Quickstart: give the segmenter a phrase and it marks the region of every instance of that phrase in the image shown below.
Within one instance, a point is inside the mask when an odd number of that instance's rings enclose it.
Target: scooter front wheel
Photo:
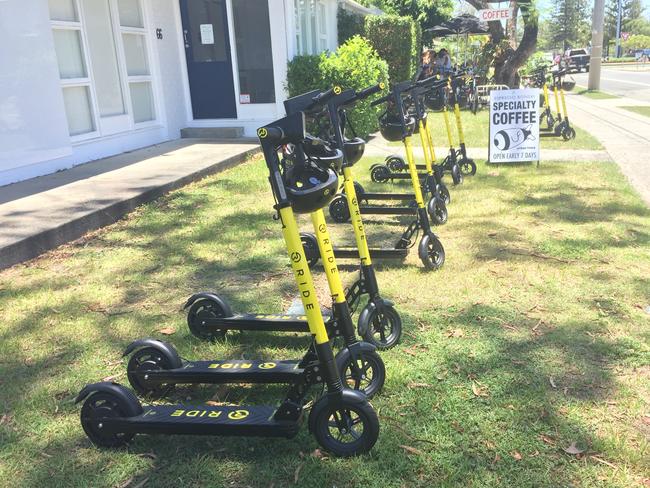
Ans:
[[[321,397],[312,409],[309,421],[313,433],[320,446],[337,457],[349,457],[364,454],[370,451],[378,439],[379,433],[379,421],[376,413],[370,404],[366,401],[358,401],[350,400],[344,395],[340,400],[331,399],[326,396]]]
[[[213,328],[205,325],[205,319],[225,317],[226,313],[216,301],[204,298],[193,303],[189,310],[187,319],[190,332],[196,337],[205,341],[214,341],[223,339],[225,337],[227,330]]]
[[[402,322],[400,316],[393,306],[385,305],[382,307],[374,307],[367,318],[367,327],[359,327],[364,331],[362,336],[365,341],[376,346],[379,350],[386,350],[392,348],[400,342],[402,333]]]
[[[462,184],[463,180],[463,176],[459,166],[457,165],[459,164],[454,164],[451,169],[452,179],[453,182],[455,186],[456,185]]]
[[[127,404],[125,399],[113,394],[105,392],[98,392],[93,394],[85,400],[80,414],[82,427],[84,431],[93,444],[100,447],[115,448],[127,445],[134,437],[134,433],[110,433],[103,429],[102,420],[108,418],[116,418],[129,417],[132,411],[141,408],[136,400],[131,400],[136,403],[132,405]]]
[[[350,212],[347,201],[346,197],[342,195],[337,195],[331,202],[329,206],[329,211],[330,215],[335,222],[339,223],[343,223],[347,222],[350,218]]]
[[[576,130],[571,127],[565,127],[565,128],[562,132],[562,136],[565,141],[572,140],[570,139],[575,139],[576,135]]]
[[[439,193],[443,200],[445,204],[445,205],[449,205],[451,203],[451,199],[449,190],[445,184],[441,183],[440,183],[438,187],[438,189]]]
[[[421,240],[419,245],[418,254],[425,267],[431,270],[436,270],[443,266],[445,259],[445,252],[442,243],[433,235],[424,235]]]
[[[376,351],[364,351],[358,355],[357,359],[350,357],[347,362],[340,367],[340,375],[345,385],[354,390],[357,390],[365,394],[369,400],[382,390],[386,376],[384,362]]]
[[[471,159],[463,159],[465,160],[461,161],[460,166],[461,174],[469,176],[472,176],[476,174],[477,167],[475,162]]]
[[[320,252],[318,247],[318,243],[316,238],[313,234],[307,233],[301,233],[300,235],[303,248],[307,262],[309,268],[312,268],[318,261],[320,257]]]
[[[445,204],[443,200],[436,197],[432,197],[429,201],[427,210],[429,214],[430,219],[433,225],[443,225],[447,222],[448,218],[448,212]]]

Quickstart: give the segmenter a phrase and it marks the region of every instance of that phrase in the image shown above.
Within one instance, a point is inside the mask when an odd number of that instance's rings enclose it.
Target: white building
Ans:
[[[0,0],[0,186],[67,168],[75,165],[179,137],[184,128],[236,128],[231,132],[252,136],[257,127],[284,114],[283,105],[287,61],[297,54],[319,52],[337,47],[336,0]],[[350,0],[345,0],[346,6],[359,12],[367,10]]]

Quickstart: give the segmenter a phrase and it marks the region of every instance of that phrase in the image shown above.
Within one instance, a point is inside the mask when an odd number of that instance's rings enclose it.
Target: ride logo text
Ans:
[[[540,90],[536,89],[519,89],[494,91],[490,92],[490,122],[489,161],[494,163],[503,162],[539,161],[539,128]]]

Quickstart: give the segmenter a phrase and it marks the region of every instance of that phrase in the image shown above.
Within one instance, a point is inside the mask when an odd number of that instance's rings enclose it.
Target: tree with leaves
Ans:
[[[391,15],[406,16],[410,17],[420,24],[422,31],[439,24],[451,17],[454,6],[453,0],[360,0],[361,3],[367,6],[373,5],[378,7],[386,13]],[[425,44],[429,44],[431,40],[431,36],[424,33],[423,40]]]
[[[519,11],[523,22],[523,28],[517,27],[517,30],[521,30],[521,37],[517,43],[508,36],[500,21],[488,21],[489,41],[484,47],[482,57],[487,60],[486,64],[494,69],[494,82],[504,84],[514,88],[518,87],[520,82],[519,69],[524,66],[528,59],[536,50],[539,25],[539,13],[533,0],[510,0],[510,7]],[[468,0],[468,3],[478,10],[492,7],[486,0]]]
[[[587,45],[590,39],[590,11],[587,0],[557,0],[554,6],[552,17],[549,24],[549,42],[552,47],[564,51],[571,48],[583,47]]]
[[[633,35],[650,35],[650,21],[643,17],[644,8],[640,0],[622,0],[621,7],[622,32],[628,32]],[[618,0],[609,0],[606,5],[605,14],[603,42],[605,52],[608,52],[608,48],[616,41],[617,27]]]

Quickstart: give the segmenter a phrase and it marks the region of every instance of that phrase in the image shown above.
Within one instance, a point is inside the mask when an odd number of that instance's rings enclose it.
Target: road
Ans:
[[[601,83],[600,90],[605,92],[646,102],[650,102],[650,68],[628,67],[603,67],[601,73]],[[587,87],[588,83],[588,73],[572,74],[578,85]]]

